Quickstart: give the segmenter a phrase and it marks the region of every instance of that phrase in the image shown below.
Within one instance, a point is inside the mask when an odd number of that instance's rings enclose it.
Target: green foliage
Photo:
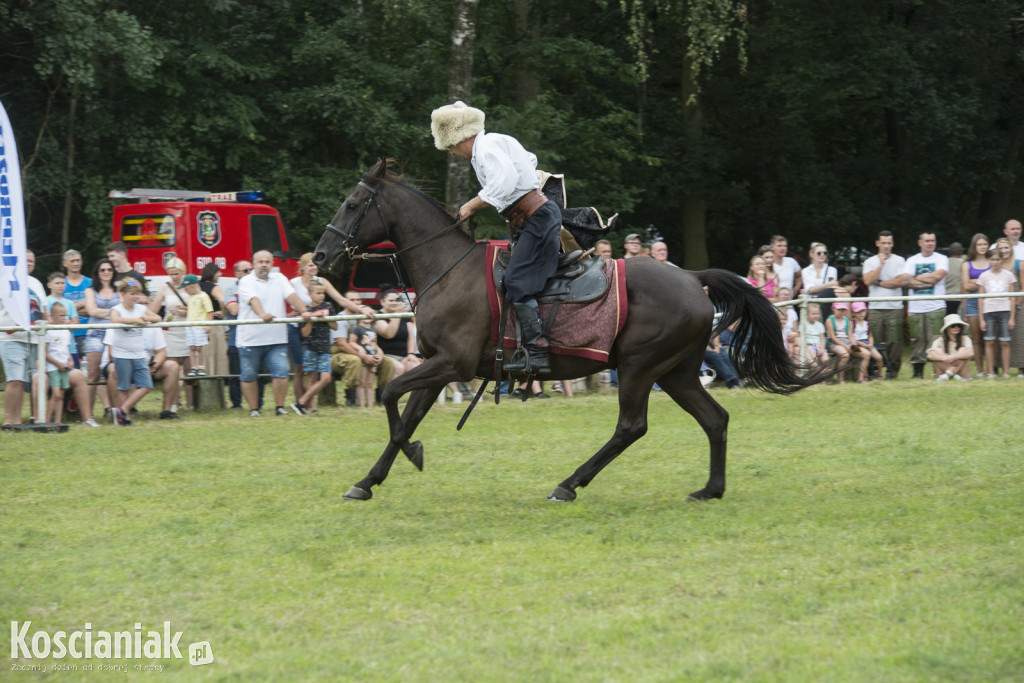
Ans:
[[[898,251],[909,252],[920,226],[937,228],[941,245],[976,231],[997,232],[1001,221],[1024,208],[1015,190],[1024,125],[1024,69],[1019,6],[1009,0],[967,3],[953,0],[891,4],[781,0],[743,5],[732,0],[532,0],[526,15],[516,14],[517,3],[482,3],[478,11],[472,103],[488,111],[488,129],[520,136],[546,170],[567,173],[570,202],[623,213],[623,235],[651,224],[668,242],[672,259],[682,263],[681,198],[705,199],[711,265],[741,269],[751,251],[774,233],[786,234],[796,251],[813,240],[869,248],[881,227],[896,231]],[[55,267],[65,193],[72,194],[71,243],[93,258],[109,236],[110,189],[149,186],[212,190],[264,188],[307,250],[358,175],[382,155],[400,159],[409,175],[444,187],[445,156],[432,148],[428,112],[445,101],[453,6],[424,0],[367,0],[339,5],[325,0],[157,3],[129,0],[110,6],[94,0],[49,0],[0,5],[0,93],[18,135],[28,196],[29,238],[44,270]],[[700,126],[684,113],[694,85],[700,87]],[[483,233],[503,234],[502,221],[494,213],[480,215]]]

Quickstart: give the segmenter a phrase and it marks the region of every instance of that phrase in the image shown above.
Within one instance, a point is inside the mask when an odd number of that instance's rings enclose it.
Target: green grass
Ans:
[[[323,409],[318,416],[251,419],[229,411],[168,422],[140,419],[132,429],[76,427],[64,435],[1,435],[0,625],[32,619],[32,630],[127,629],[140,620],[148,630],[167,620],[184,633],[180,644],[209,640],[217,661],[203,668],[165,659],[163,677],[253,680],[491,681],[500,680],[1014,681],[1024,676],[1024,471],[1020,409],[1024,379],[949,385],[903,381],[815,388],[784,398],[742,391],[714,391],[731,414],[729,480],[725,500],[699,504],[684,501],[707,480],[707,441],[697,425],[662,393],[652,396],[649,434],[605,470],[572,504],[549,504],[545,495],[609,437],[617,411],[613,395],[482,406],[459,434],[457,406],[432,410],[417,436],[425,442],[426,471],[419,473],[402,457],[370,503],[345,502],[340,495],[368,471],[387,438],[382,412]],[[66,680],[92,680],[97,673],[48,674]]]

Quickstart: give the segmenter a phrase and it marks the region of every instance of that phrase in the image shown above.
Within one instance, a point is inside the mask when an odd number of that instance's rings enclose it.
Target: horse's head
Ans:
[[[383,159],[364,174],[355,188],[346,198],[332,220],[327,224],[315,250],[313,260],[321,271],[330,270],[343,253],[352,259],[358,251],[388,238],[383,210],[380,203],[379,192],[385,183],[387,163]]]

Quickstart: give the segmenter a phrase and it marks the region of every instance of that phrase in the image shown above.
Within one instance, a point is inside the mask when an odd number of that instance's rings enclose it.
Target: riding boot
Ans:
[[[550,365],[548,349],[548,341],[543,334],[543,328],[537,309],[528,304],[517,303],[513,305],[522,331],[522,335],[526,353],[514,355],[509,362],[504,364],[504,369],[513,374],[522,375],[535,375],[550,372]]]
[[[345,403],[346,407],[357,407],[356,393],[356,389],[349,389],[345,388]]]

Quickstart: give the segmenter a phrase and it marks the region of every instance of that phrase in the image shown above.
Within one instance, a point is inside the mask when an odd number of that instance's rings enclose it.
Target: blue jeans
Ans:
[[[715,370],[718,378],[726,382],[727,388],[740,385],[740,379],[734,367],[725,353],[716,352],[706,348],[704,360],[706,364]]]
[[[273,378],[288,378],[289,374],[288,344],[269,345],[246,347],[238,347],[241,370],[240,381],[245,382],[251,382],[257,379],[260,369],[265,365]]]

